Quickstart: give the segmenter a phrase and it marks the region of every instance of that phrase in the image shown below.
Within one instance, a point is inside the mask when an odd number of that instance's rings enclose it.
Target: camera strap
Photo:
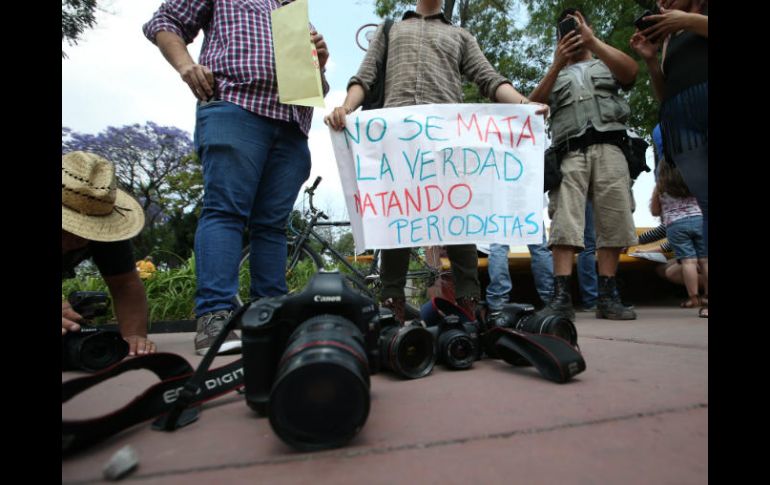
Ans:
[[[137,424],[156,417],[153,429],[171,431],[196,421],[199,415],[199,405],[243,386],[243,368],[242,359],[209,371],[209,367],[225,338],[247,306],[238,309],[217,338],[196,370],[181,356],[169,353],[159,353],[135,357],[118,363],[99,372],[62,383],[62,404],[82,392],[106,380],[132,370],[149,370],[160,378],[161,382],[152,386],[125,406],[111,413],[95,418],[79,420],[62,420],[62,453],[66,454],[80,450]]]
[[[449,315],[455,315],[459,317],[461,323],[468,322],[472,322],[476,320],[475,316],[471,315],[464,309],[450,301],[441,297],[435,297],[430,300],[421,306],[420,311],[420,318],[425,322],[427,326],[434,326],[439,325],[444,318]]]
[[[211,373],[208,370],[212,362],[229,333],[234,330],[241,317],[250,306],[249,304],[244,304],[233,312],[230,319],[226,322],[192,376],[186,382],[171,410],[166,417],[165,422],[158,422],[158,426],[165,431],[172,431],[187,424],[180,420],[184,418],[183,413],[194,401],[201,390],[201,384],[208,381]],[[238,387],[242,387],[243,376],[242,359],[239,359]]]
[[[558,383],[563,383],[568,381],[573,377],[586,369],[585,361],[580,351],[566,340],[550,334],[533,334],[509,328],[499,327],[493,327],[483,335],[484,342],[488,345],[493,345],[494,353],[508,363],[515,366],[521,366],[524,360],[534,366],[540,373],[545,378]]]

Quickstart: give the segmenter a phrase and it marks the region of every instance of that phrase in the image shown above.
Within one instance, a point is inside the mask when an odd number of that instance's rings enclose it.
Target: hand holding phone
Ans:
[[[634,22],[634,24],[639,31],[642,31],[649,27],[655,25],[655,22],[651,20],[645,20],[645,18],[651,15],[657,15],[661,13],[657,5],[651,10],[647,10],[638,17]]]
[[[577,22],[574,17],[568,16],[558,24],[558,39],[560,39],[567,35],[570,32],[577,29]]]

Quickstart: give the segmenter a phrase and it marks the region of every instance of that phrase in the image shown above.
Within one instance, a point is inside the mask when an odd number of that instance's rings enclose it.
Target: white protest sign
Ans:
[[[386,249],[404,247],[478,243],[529,244],[542,242],[544,121],[534,105],[510,104],[443,104],[391,108],[357,112],[347,116],[345,129],[339,133],[330,129],[332,140],[357,249]]]

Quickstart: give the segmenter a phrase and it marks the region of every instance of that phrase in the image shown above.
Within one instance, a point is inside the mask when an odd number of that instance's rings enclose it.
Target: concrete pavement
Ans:
[[[657,306],[636,307],[640,319],[628,322],[597,321],[591,313],[578,313],[576,323],[587,370],[565,385],[544,380],[534,368],[514,368],[501,361],[483,360],[466,371],[450,371],[438,365],[427,378],[408,381],[383,372],[372,377],[372,405],[366,426],[346,448],[301,454],[290,449],[273,433],[267,420],[256,417],[239,394],[232,393],[205,404],[199,421],[173,433],[153,432],[148,421],[62,462],[62,483],[81,483],[101,481],[101,469],[115,451],[130,443],[138,452],[139,468],[123,480],[163,484],[231,483],[312,484],[478,483],[575,484],[704,484],[708,479],[708,320],[697,318],[697,310]],[[100,385],[62,406],[63,418],[96,417],[122,406],[157,380],[150,372],[137,371]],[[195,366],[201,359],[192,352],[192,333],[153,335],[161,351],[179,353]],[[238,357],[216,358],[215,367]],[[63,380],[77,375],[67,372]]]

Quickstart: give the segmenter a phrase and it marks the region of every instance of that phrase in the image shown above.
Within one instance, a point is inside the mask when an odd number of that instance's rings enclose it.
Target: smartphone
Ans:
[[[567,17],[558,24],[558,39],[560,39],[566,35],[570,32],[577,29],[577,20],[573,17]]]
[[[660,14],[659,7],[658,9],[657,5],[651,10],[647,10],[638,17],[634,22],[634,24],[639,31],[641,31],[655,24],[656,23],[650,20],[645,20],[645,17],[652,15],[656,15]]]

